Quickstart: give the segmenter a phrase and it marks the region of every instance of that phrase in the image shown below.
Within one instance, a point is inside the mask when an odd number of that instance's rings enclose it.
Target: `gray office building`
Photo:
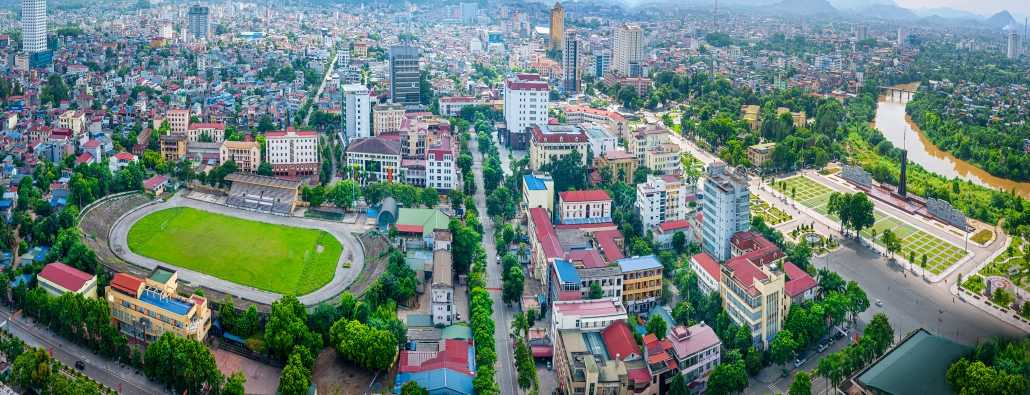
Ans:
[[[209,9],[210,8],[198,5],[192,5],[188,13],[188,30],[189,38],[196,40],[204,39],[206,40],[210,38],[210,28]]]
[[[394,46],[389,49],[390,75],[390,82],[391,96],[393,103],[402,105],[409,108],[421,106],[420,97],[420,80],[419,57],[417,48],[408,46]]]

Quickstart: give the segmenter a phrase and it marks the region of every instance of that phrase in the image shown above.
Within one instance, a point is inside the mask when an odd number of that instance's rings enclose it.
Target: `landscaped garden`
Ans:
[[[1016,286],[1026,289],[1030,292],[1030,258],[1030,242],[1026,242],[1022,238],[1013,236],[1009,247],[990,263],[983,268],[979,273],[983,276],[995,276],[1008,278]]]
[[[959,247],[921,230],[879,210],[874,210],[875,223],[871,227],[862,230],[861,235],[865,239],[874,240],[877,245],[883,246],[879,237],[886,230],[891,230],[901,241],[901,249],[896,255],[908,258],[914,250],[916,261],[911,263],[921,267],[923,254],[927,257],[926,272],[934,274],[939,274],[962,259],[968,253]],[[834,221],[841,220],[828,212],[827,207],[832,190],[819,182],[804,176],[798,176],[769,182],[773,188],[793,200]]]
[[[758,197],[756,194],[750,194],[750,207],[751,215],[760,217],[764,219],[766,224],[770,226],[774,226],[790,220],[793,217]]]
[[[128,237],[129,247],[133,252],[177,266],[245,285],[278,293],[303,295],[317,290],[331,281],[342,252],[342,245],[335,237],[324,231],[289,227],[246,220],[180,207],[155,212],[139,220],[130,230]]]
[[[978,232],[971,237],[970,240],[981,245],[985,244],[993,238],[993,232],[989,229],[983,229]]]

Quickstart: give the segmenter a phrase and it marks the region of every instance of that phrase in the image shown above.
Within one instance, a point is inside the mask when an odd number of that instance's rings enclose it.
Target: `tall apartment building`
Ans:
[[[319,160],[317,132],[312,130],[296,130],[291,126],[284,131],[266,132],[266,160],[273,166],[273,174],[278,177],[287,177],[292,178],[310,176],[317,179],[319,170]]]
[[[600,51],[595,53],[594,66],[594,77],[597,79],[603,78],[604,74],[611,70],[612,55],[611,51],[607,49],[604,49]]]
[[[637,185],[637,196],[635,207],[645,230],[666,222],[685,220],[687,211],[686,198],[688,189],[683,181],[672,175],[648,175],[645,183]]]
[[[426,158],[427,176],[426,186],[431,187],[442,193],[456,188],[460,186],[459,182],[458,169],[456,163],[456,156],[455,147],[451,140],[451,136],[446,134],[441,136],[436,143],[428,147]]]
[[[611,67],[612,71],[622,76],[630,76],[630,63],[639,63],[643,58],[644,36],[643,29],[635,25],[623,25],[616,29],[614,35],[613,58]]]
[[[388,103],[376,103],[373,110],[374,124],[374,134],[378,136],[383,133],[396,131],[400,128],[402,120],[406,117],[403,105]]]
[[[115,274],[105,292],[109,305],[111,317],[111,324],[122,332],[148,343],[154,341],[164,333],[170,331],[180,337],[203,341],[210,327],[211,312],[206,298],[198,295],[184,296],[177,295],[177,272],[159,266],[150,276],[144,279],[123,273]]]
[[[348,142],[352,139],[356,138],[371,137],[370,132],[371,128],[369,120],[371,105],[371,101],[368,88],[360,84],[350,84],[342,87],[342,91],[344,95],[345,107],[344,117],[345,119],[345,137]]]
[[[562,57],[562,77],[561,86],[564,91],[570,93],[577,93],[579,89],[581,61],[580,56],[580,44],[575,30],[571,30],[565,33]]]
[[[907,42],[908,32],[906,28],[903,27],[898,29],[898,34],[897,43],[898,47],[903,48],[905,47]]]
[[[196,40],[204,39],[206,40],[210,38],[210,33],[211,29],[209,16],[210,12],[208,7],[197,4],[190,7],[188,14],[188,34],[191,39]]]
[[[256,173],[261,163],[260,144],[255,141],[245,142],[247,141],[223,141],[220,147],[219,154],[219,162],[222,163],[232,160],[236,163],[238,171],[249,173]]]
[[[868,33],[868,26],[866,25],[858,25],[855,29],[855,35],[857,40],[864,40],[869,38]]]
[[[647,312],[662,302],[662,274],[663,266],[654,255],[639,257],[625,258],[615,261],[621,269],[623,274],[623,302],[628,312]]]
[[[475,23],[476,17],[478,13],[478,3],[460,3],[460,23]]]
[[[550,43],[551,49],[563,50],[565,33],[564,24],[564,8],[557,0],[550,12]]]
[[[47,11],[46,0],[22,0],[22,48],[25,53],[30,54],[41,52],[47,50],[47,28],[46,13]]]
[[[746,175],[727,168],[726,164],[722,162],[715,162],[708,166],[704,183],[704,188],[702,232],[702,250],[718,260],[722,261],[731,258],[731,239],[736,232],[747,231],[750,227],[750,193],[748,181]]]
[[[189,110],[181,109],[173,109],[166,112],[166,119],[169,123],[170,130],[169,134],[174,135],[179,135],[183,136],[187,135],[190,118]]]
[[[400,104],[406,107],[421,107],[420,84],[419,54],[417,48],[409,46],[394,46],[389,49],[391,100],[396,104]]]
[[[548,120],[549,97],[550,89],[547,82],[542,81],[539,74],[520,74],[510,73],[505,76],[504,109],[504,119],[509,130],[520,132],[536,125],[546,124]]]
[[[1007,57],[1012,59],[1016,59],[1020,57],[1022,53],[1022,38],[1018,32],[1013,32],[1009,34],[1008,39]]]
[[[723,306],[732,321],[738,325],[748,327],[751,332],[753,345],[761,349],[766,348],[770,339],[781,330],[792,301],[784,292],[784,285],[787,278],[778,265],[783,259],[783,254],[777,249],[756,251],[727,260],[721,267],[720,293],[723,297]]]

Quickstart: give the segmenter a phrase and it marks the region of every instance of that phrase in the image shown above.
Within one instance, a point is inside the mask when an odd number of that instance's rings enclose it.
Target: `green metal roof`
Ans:
[[[398,214],[396,225],[417,225],[423,227],[423,236],[431,232],[436,229],[447,229],[450,219],[447,215],[440,211],[435,209],[424,209],[400,208]]]
[[[921,329],[906,339],[864,372],[858,378],[870,393],[885,395],[932,394],[952,394],[956,393],[947,385],[945,374],[951,364],[973,349],[970,347],[938,336],[934,336]]]
[[[441,331],[441,336],[443,339],[464,340],[471,339],[473,335],[470,327],[466,326],[458,325],[453,325],[445,327]]]
[[[150,279],[163,283],[167,283],[174,273],[163,269],[156,269],[154,273],[150,277]]]

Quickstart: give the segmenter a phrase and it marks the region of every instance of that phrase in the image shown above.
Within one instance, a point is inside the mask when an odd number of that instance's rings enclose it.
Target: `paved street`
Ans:
[[[315,95],[309,99],[311,101],[316,104],[312,107],[317,109],[317,104],[326,84],[326,80],[327,79],[323,78],[317,90]],[[325,74],[325,76],[331,76],[335,67],[337,58],[339,55],[338,53],[329,64],[328,70]],[[311,114],[314,111],[309,111],[306,115],[303,124],[308,125]]]
[[[142,375],[135,375],[132,369],[126,368],[120,368],[118,364],[68,342],[44,328],[37,328],[28,317],[23,314],[13,319],[9,319],[9,328],[12,333],[26,342],[31,347],[42,347],[53,350],[53,357],[67,366],[73,366],[76,361],[86,361],[86,369],[81,372],[98,382],[116,390],[122,384],[122,394],[129,395],[158,394],[165,392],[162,385],[150,382]],[[4,317],[8,317],[13,313],[9,308],[3,308]]]
[[[483,246],[487,254],[487,286],[494,301],[493,307],[494,311],[496,352],[500,367],[496,369],[495,379],[503,395],[519,394],[514,367],[512,348],[513,341],[508,335],[511,326],[510,320],[514,313],[518,312],[518,307],[508,307],[503,304],[501,296],[502,278],[501,268],[496,263],[495,243],[493,237],[494,230],[492,220],[486,214],[485,195],[483,189],[484,184],[482,174],[483,158],[478,149],[479,142],[474,137],[469,144],[469,150],[472,151],[474,161],[472,169],[478,188],[474,197],[478,209],[480,213],[480,220],[484,227]]]
[[[364,268],[364,255],[362,245],[351,232],[365,232],[365,225],[329,222],[297,217],[286,217],[232,208],[182,197],[181,193],[175,195],[166,202],[146,206],[126,214],[113,227],[109,238],[112,250],[120,257],[130,263],[149,269],[160,265],[178,268],[179,280],[201,285],[260,303],[268,304],[280,298],[279,294],[239,284],[195,271],[182,268],[133,253],[127,247],[128,233],[134,223],[150,213],[174,207],[187,207],[237,218],[293,227],[324,230],[336,237],[345,246],[339,259],[333,279],[325,286],[311,293],[297,297],[299,301],[307,305],[313,305],[333,297],[340,293],[356,279]],[[351,268],[343,268],[342,262],[351,262]]]

